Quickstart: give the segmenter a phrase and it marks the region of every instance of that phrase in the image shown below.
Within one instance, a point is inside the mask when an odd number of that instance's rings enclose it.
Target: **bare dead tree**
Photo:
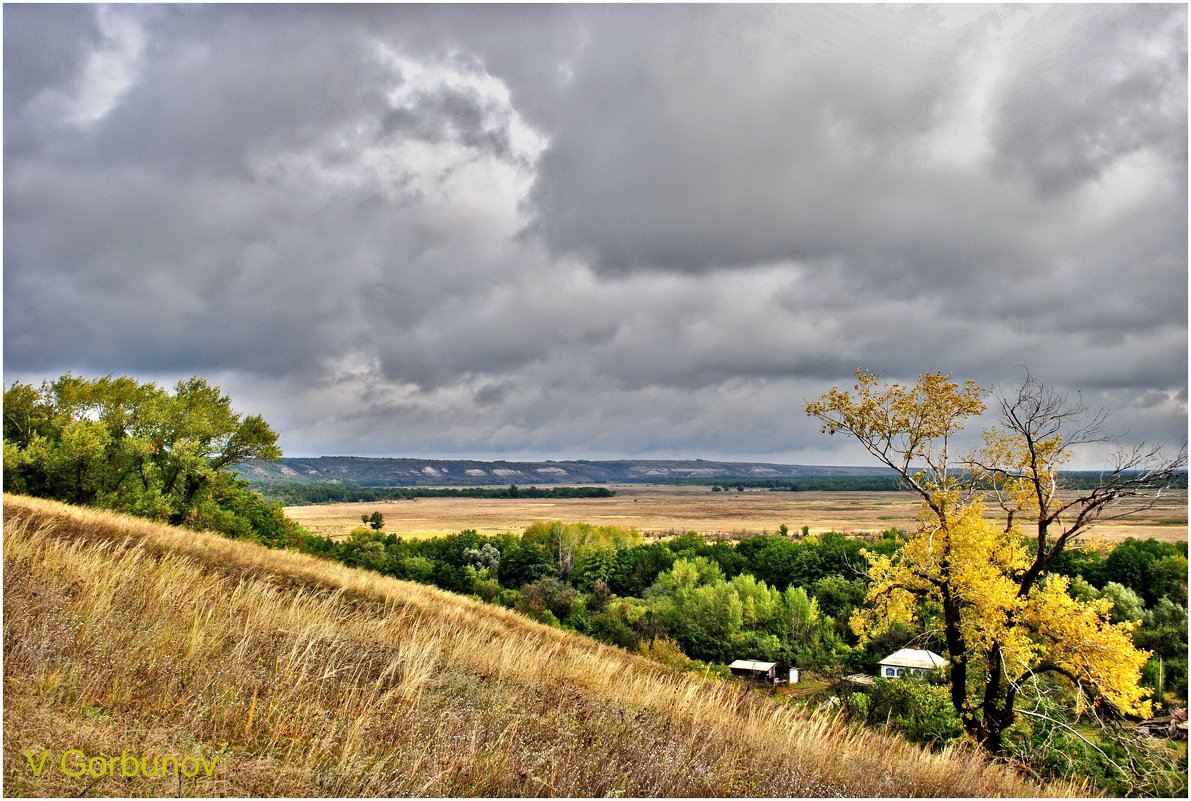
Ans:
[[[1113,441],[1103,433],[1108,416],[1107,409],[1091,410],[1080,395],[1073,397],[1045,385],[1027,372],[1021,384],[1010,394],[994,393],[999,406],[999,423],[1016,444],[1014,449],[998,449],[993,442],[967,460],[972,475],[983,477],[1006,515],[1006,530],[1025,515],[1036,543],[1035,557],[1022,580],[1019,595],[1024,596],[1056,557],[1077,537],[1099,522],[1122,518],[1152,507],[1187,466],[1187,442],[1171,456],[1160,446],[1142,444],[1114,451],[1111,468],[1102,473],[1097,483],[1090,489],[1061,494],[1060,470],[1078,446]],[[1141,499],[1145,502],[1124,508],[1118,504],[1127,499]]]

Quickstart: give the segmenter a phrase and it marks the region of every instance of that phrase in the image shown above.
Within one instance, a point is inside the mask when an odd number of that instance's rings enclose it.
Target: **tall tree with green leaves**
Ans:
[[[278,434],[258,415],[243,416],[233,410],[229,397],[200,377],[179,381],[172,392],[127,376],[90,379],[67,374],[38,388],[17,382],[4,391],[4,490],[133,513],[178,524],[213,518],[206,506],[245,490],[237,484],[229,468],[248,459],[279,459]]]

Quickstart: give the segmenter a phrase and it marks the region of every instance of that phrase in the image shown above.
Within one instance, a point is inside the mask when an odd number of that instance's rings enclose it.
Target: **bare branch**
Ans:
[[[1101,749],[1081,734],[1075,729],[1060,721],[1048,716],[1027,710],[1022,709],[1017,711],[1023,715],[1044,720],[1062,728],[1075,736],[1097,752],[1110,764],[1123,774],[1127,774],[1126,770],[1114,761]]]

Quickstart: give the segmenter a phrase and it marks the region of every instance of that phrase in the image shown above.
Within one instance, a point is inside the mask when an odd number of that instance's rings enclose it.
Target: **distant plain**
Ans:
[[[709,487],[631,484],[610,486],[617,493],[612,498],[538,499],[422,498],[411,500],[286,507],[286,514],[314,533],[339,538],[361,524],[359,515],[379,511],[384,515],[386,532],[407,536],[439,536],[473,528],[482,534],[518,532],[536,520],[556,520],[637,528],[650,537],[693,531],[712,537],[736,538],[761,533],[775,533],[783,523],[797,536],[805,525],[812,534],[831,530],[865,536],[896,527],[910,532],[917,526],[917,496],[900,492],[778,492],[759,490],[712,492]],[[1188,495],[1186,490],[1169,491],[1153,506],[1123,519],[1107,520],[1094,528],[1089,538],[1116,543],[1130,537],[1186,542],[1188,535]]]

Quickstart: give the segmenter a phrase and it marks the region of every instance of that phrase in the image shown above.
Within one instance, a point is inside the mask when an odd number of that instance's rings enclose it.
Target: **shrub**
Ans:
[[[578,599],[578,594],[573,588],[554,577],[544,577],[522,587],[515,607],[518,611],[540,620],[545,613],[549,612],[555,619],[555,623],[569,616]]]
[[[687,670],[695,664],[683,651],[677,642],[671,638],[655,638],[641,643],[638,647],[638,652],[647,658],[672,668],[680,670]]]
[[[958,739],[963,735],[963,729],[951,703],[948,689],[930,684],[917,678],[908,677],[897,679],[877,679],[870,696],[867,720],[871,725],[888,721],[890,728],[912,741],[933,746],[941,746]]]

